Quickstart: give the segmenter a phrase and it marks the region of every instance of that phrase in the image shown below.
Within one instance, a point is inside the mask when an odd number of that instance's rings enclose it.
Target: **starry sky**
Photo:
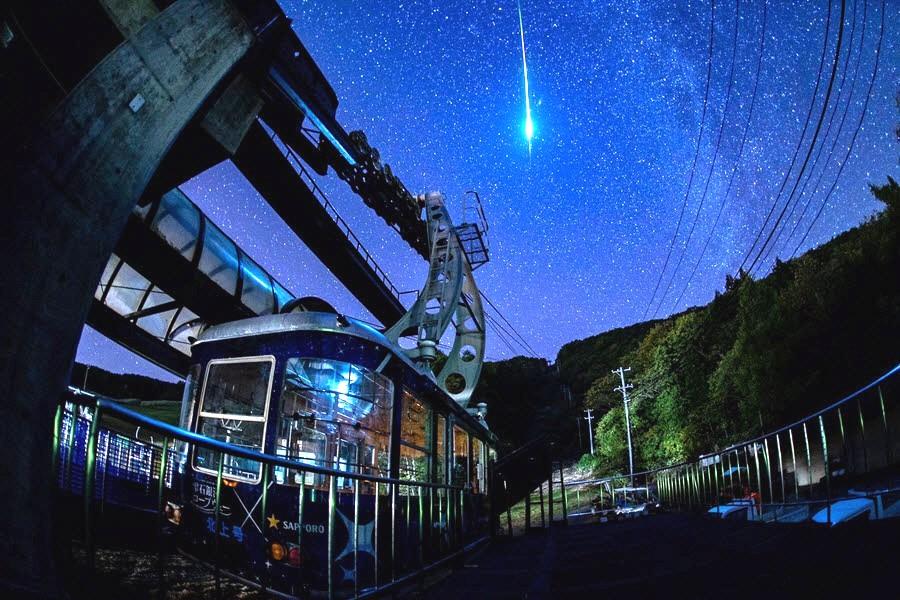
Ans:
[[[731,0],[649,1],[521,0],[535,136],[530,149],[524,133],[525,97],[516,0],[281,0],[282,8],[339,96],[338,119],[347,131],[361,129],[410,191],[443,190],[454,214],[461,214],[464,191],[479,190],[490,222],[491,262],[476,272],[477,283],[539,356],[553,359],[563,343],[709,301],[744,261],[749,265],[776,224],[771,241],[754,265],[753,276],[766,274],[774,261],[822,243],[871,216],[880,206],[868,192],[868,185],[899,177],[897,140],[900,39],[891,29],[900,21],[900,2],[875,0],[846,0],[841,33],[841,0],[768,0]],[[182,186],[186,193],[247,252],[297,295],[322,296],[346,314],[372,319],[305,247],[227,161]],[[421,289],[427,265],[332,173],[319,184],[401,291]],[[116,371],[163,373],[86,328],[77,358]],[[529,352],[489,330],[487,358],[498,359]],[[829,87],[839,32],[842,40],[833,82]],[[881,43],[877,75],[872,79],[879,39]]]

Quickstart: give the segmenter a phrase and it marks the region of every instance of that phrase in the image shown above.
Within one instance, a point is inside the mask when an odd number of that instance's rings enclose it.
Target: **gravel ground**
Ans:
[[[215,579],[212,570],[180,554],[172,553],[165,556],[165,586],[162,592],[158,575],[156,554],[128,549],[98,549],[96,555],[96,578],[90,582],[81,577],[76,577],[68,587],[74,600],[104,598],[125,598],[132,600],[162,597],[183,600],[215,597]],[[222,598],[253,599],[265,597],[258,591],[234,581],[223,575],[221,579]],[[85,552],[76,550],[74,554],[75,564],[85,565]]]

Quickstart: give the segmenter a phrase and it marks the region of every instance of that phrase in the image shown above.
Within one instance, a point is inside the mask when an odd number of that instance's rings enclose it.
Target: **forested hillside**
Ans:
[[[112,373],[96,366],[88,366],[76,362],[73,367],[70,381],[72,385],[81,388],[85,387],[92,392],[115,399],[159,400],[180,401],[182,393],[182,384],[163,381],[137,374],[120,374]]]
[[[621,396],[612,390],[619,382],[610,370],[621,365],[631,367],[633,432],[635,437],[636,467],[653,467],[691,457],[776,427],[823,406],[887,370],[900,359],[900,185],[890,178],[885,186],[871,188],[886,209],[862,225],[793,260],[778,263],[770,275],[757,281],[743,274],[727,279],[725,289],[710,304],[658,321],[640,323],[567,344],[558,352],[557,371],[544,369],[544,378],[517,371],[509,361],[487,365],[479,393],[489,405],[489,421],[499,433],[519,438],[549,431],[555,433],[577,453],[574,425],[583,407],[597,408],[595,465],[600,472],[622,471],[627,459]],[[575,400],[572,407],[561,401],[560,383],[570,384]],[[506,433],[511,425],[522,426],[522,432]]]

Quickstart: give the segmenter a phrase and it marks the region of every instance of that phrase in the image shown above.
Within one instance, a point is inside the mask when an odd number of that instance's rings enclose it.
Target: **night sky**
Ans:
[[[815,132],[831,76],[842,3],[835,0],[822,62],[829,2],[768,0],[764,48],[752,118],[747,122],[758,67],[764,0],[716,0],[711,55],[710,49],[711,0],[654,2],[522,1],[534,134],[530,155],[525,135],[525,97],[516,1],[282,1],[295,30],[333,86],[339,98],[338,119],[348,131],[361,128],[412,193],[441,189],[459,215],[464,190],[479,190],[489,218],[492,262],[475,272],[480,286],[539,354],[552,360],[563,343],[708,301],[742,263],[772,207],[796,151],[795,163],[760,244],[787,202]],[[847,0],[840,54],[828,106],[803,176],[773,238],[775,248],[752,273],[766,274],[777,255],[787,259],[802,238],[836,180],[837,184],[799,252],[864,221],[880,208],[867,187],[898,174],[897,104],[900,39],[892,29],[900,20],[900,1],[888,0],[884,19],[881,0]],[[371,318],[287,228],[233,166],[226,162],[182,186],[189,196],[243,248],[295,294],[321,296],[349,315]],[[427,265],[335,175],[321,181],[334,204],[401,290],[420,289]],[[161,372],[86,329],[77,358],[116,371]],[[489,330],[487,357],[494,359],[526,353],[516,346],[511,350]],[[868,96],[883,19],[885,23],[878,72]],[[857,128],[852,153],[838,175]]]

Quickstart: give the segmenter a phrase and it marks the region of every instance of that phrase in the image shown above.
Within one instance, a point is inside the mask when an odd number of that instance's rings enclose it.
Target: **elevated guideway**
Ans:
[[[130,217],[124,234],[106,265],[94,295],[87,323],[99,331],[166,369],[180,375],[187,373],[190,344],[203,325],[279,311],[296,297],[251,258],[178,189],[165,194],[150,205],[136,208]]]

